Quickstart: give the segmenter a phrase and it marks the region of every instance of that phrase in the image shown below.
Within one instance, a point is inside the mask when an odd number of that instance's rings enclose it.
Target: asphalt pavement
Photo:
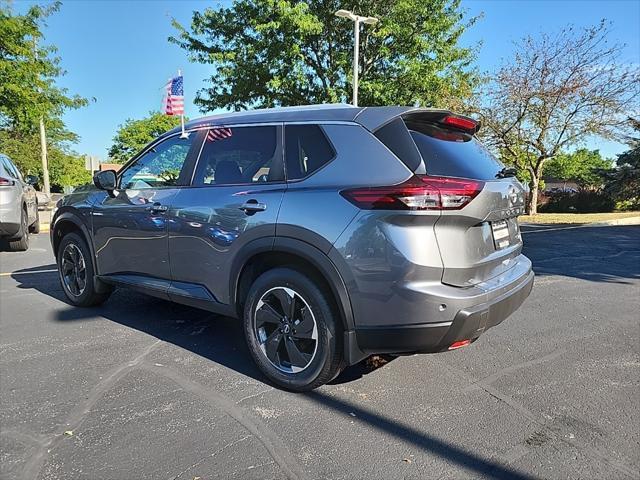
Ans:
[[[101,308],[75,309],[64,302],[46,233],[34,237],[28,253],[0,252],[0,479],[148,479],[315,478],[338,479],[498,478],[607,479],[640,478],[640,226],[564,228],[538,226],[524,229],[525,253],[532,259],[537,276],[533,292],[521,309],[472,345],[450,353],[395,358],[382,366],[363,363],[350,368],[332,383],[307,394],[292,394],[271,387],[252,364],[237,321],[120,289]]]

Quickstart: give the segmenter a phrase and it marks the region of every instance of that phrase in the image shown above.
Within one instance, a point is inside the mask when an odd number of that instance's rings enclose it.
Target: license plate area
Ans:
[[[491,226],[492,230],[494,243],[496,250],[500,250],[520,242],[521,237],[517,217],[501,220],[491,222]]]

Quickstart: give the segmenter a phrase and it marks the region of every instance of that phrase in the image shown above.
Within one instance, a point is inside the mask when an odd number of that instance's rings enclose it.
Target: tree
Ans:
[[[607,182],[605,190],[617,200],[624,209],[640,209],[640,137],[635,136],[630,136],[628,140],[631,148],[618,156],[617,162],[617,166],[614,170],[607,172],[606,178]],[[631,118],[629,123],[636,132],[640,134],[640,120]]]
[[[126,162],[149,143],[163,133],[180,125],[180,117],[165,115],[159,112],[150,112],[148,117],[139,120],[127,119],[124,124],[119,126],[108,154],[115,162]]]
[[[512,61],[501,68],[486,88],[484,99],[478,112],[482,120],[485,135],[506,161],[529,173],[530,196],[528,208],[531,215],[537,212],[538,189],[545,163],[567,149],[595,136],[616,139],[622,135],[628,113],[637,109],[640,90],[640,70],[635,66],[625,68],[619,64],[623,46],[609,44],[607,40],[609,32],[607,25],[603,22],[596,26],[577,31],[569,27],[554,35],[544,34],[537,38],[527,37],[517,45],[517,51]]]
[[[590,150],[582,148],[570,153],[562,153],[551,159],[545,164],[544,171],[545,177],[551,177],[565,181],[575,181],[582,189],[592,188],[599,189],[604,185],[603,172],[610,170],[613,166],[613,162],[602,157],[599,150]]]
[[[56,85],[57,79],[66,73],[61,69],[59,57],[55,56],[56,47],[41,44],[43,36],[41,28],[46,18],[58,10],[61,5],[57,2],[45,7],[33,5],[23,14],[15,14],[8,3],[0,3],[0,91],[0,151],[9,155],[16,163],[23,173],[34,174],[43,179],[43,166],[40,160],[41,148],[38,129],[41,118],[47,132],[47,148],[52,169],[51,182],[60,187],[67,184],[74,185],[84,182],[87,173],[82,162],[69,150],[68,143],[77,141],[77,135],[67,130],[61,117],[65,109],[78,108],[87,104],[87,100],[77,95],[70,95],[67,90]],[[56,172],[67,172],[60,177]]]
[[[188,51],[191,61],[212,64],[214,73],[209,79],[210,86],[199,91],[195,102],[203,112],[218,108],[241,109],[346,101],[351,95],[353,24],[335,16],[335,11],[344,7],[344,2],[337,0],[237,0],[229,7],[208,8],[203,12],[194,11],[190,30],[173,21],[178,33],[169,39]],[[361,37],[360,80],[359,96],[362,105],[390,105],[455,106],[470,95],[478,82],[478,75],[470,66],[475,57],[475,50],[458,45],[461,34],[477,20],[465,21],[459,0],[357,0],[351,4],[356,13],[380,17],[380,24],[363,28]]]
[[[42,38],[41,25],[47,17],[58,10],[60,3],[56,2],[46,7],[35,5],[30,7],[24,15],[15,15],[8,4],[0,3],[0,79],[0,127],[16,132],[31,133],[37,128],[40,117],[44,117],[48,124],[59,130],[64,129],[60,117],[65,109],[78,108],[87,104],[88,100],[76,95],[69,95],[67,89],[56,86],[56,80],[65,73],[59,65],[60,59],[55,56],[56,48],[39,43]]]

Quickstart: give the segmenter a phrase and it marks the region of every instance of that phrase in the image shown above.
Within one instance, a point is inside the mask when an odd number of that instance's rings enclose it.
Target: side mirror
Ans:
[[[117,181],[116,172],[113,170],[103,170],[95,173],[93,179],[94,184],[98,189],[107,191],[107,192],[111,193],[115,190],[117,185]]]
[[[26,183],[32,186],[36,185],[38,183],[39,179],[37,176],[33,175],[26,175],[25,179]]]

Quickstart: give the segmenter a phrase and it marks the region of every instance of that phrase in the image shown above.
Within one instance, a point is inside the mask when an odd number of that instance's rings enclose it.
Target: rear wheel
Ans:
[[[76,233],[70,233],[63,237],[58,250],[57,261],[60,281],[67,298],[73,305],[87,307],[99,305],[109,298],[111,291],[97,293],[95,288],[93,264],[91,260],[91,254],[85,240]]]
[[[342,340],[340,322],[330,301],[330,297],[308,277],[295,270],[287,268],[277,268],[262,274],[251,286],[244,308],[244,330],[248,346],[255,363],[270,380],[279,386],[294,391],[305,391],[313,389],[333,379],[340,371],[342,364]]]
[[[26,210],[23,207],[21,215],[21,222],[19,231],[15,240],[8,240],[8,249],[11,251],[24,251],[28,250],[29,244],[29,239],[28,216]]]

